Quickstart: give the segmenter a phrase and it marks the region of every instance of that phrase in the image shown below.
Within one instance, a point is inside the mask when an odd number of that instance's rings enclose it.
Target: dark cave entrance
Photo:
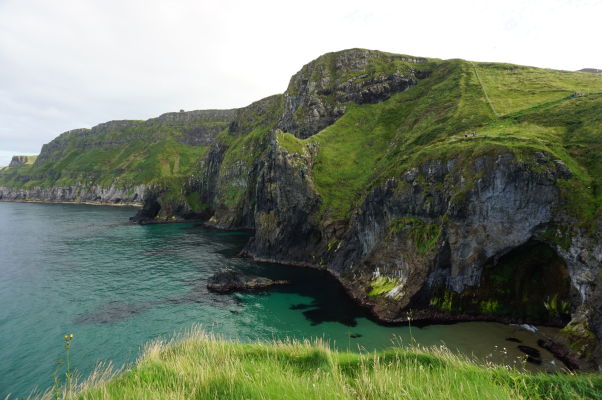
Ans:
[[[487,262],[483,268],[479,287],[472,290],[469,297],[462,296],[464,305],[468,310],[484,314],[503,315],[523,320],[561,324],[568,321],[570,314],[570,280],[566,264],[553,248],[542,242],[531,240],[526,243],[513,249],[496,260],[492,259]]]

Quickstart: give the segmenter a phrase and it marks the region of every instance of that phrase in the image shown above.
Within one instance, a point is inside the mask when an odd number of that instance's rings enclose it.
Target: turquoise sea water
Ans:
[[[196,325],[222,336],[246,341],[271,339],[320,337],[343,349],[370,351],[398,344],[446,345],[459,352],[503,363],[512,363],[523,355],[507,337],[519,338],[524,344],[535,347],[538,336],[519,327],[493,323],[468,323],[414,327],[387,327],[376,324],[349,300],[337,282],[323,272],[271,264],[258,264],[235,256],[250,237],[246,233],[224,232],[191,223],[142,226],[129,224],[128,219],[136,211],[132,208],[0,202],[0,399],[7,395],[24,396],[36,388],[43,390],[50,386],[56,361],[64,357],[63,334],[74,333],[71,362],[84,377],[100,362],[111,362],[118,367],[134,362],[147,341],[158,338],[170,338],[174,334]],[[291,280],[293,284],[267,293],[219,295],[206,291],[206,279],[216,270],[225,266],[274,278]],[[553,358],[540,348],[544,370],[553,368]]]

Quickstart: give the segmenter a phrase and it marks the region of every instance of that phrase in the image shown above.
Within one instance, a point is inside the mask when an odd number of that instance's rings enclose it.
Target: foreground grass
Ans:
[[[452,354],[444,348],[391,349],[382,352],[361,354],[335,352],[322,342],[281,342],[244,344],[217,340],[199,331],[194,331],[183,338],[168,343],[155,342],[148,345],[143,355],[133,368],[109,379],[107,374],[100,373],[79,388],[79,392],[65,397],[72,399],[396,399],[400,398],[419,399],[602,399],[602,375],[534,375],[498,366],[477,364]],[[53,398],[50,392],[45,398]]]

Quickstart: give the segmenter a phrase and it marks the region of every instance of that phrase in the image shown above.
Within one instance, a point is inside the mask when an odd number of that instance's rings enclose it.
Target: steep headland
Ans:
[[[237,110],[201,112],[173,114],[144,122],[112,122],[87,130],[68,131],[44,147],[34,165],[11,167],[0,172],[0,199],[44,198],[75,201],[90,198],[113,201],[145,202],[135,221],[146,222],[202,217],[222,229],[248,229],[256,232],[244,252],[255,259],[322,268],[336,276],[354,298],[385,322],[485,319],[563,325],[564,339],[575,357],[586,363],[602,364],[602,192],[602,75],[549,70],[508,64],[429,59],[356,49],[319,56],[293,76],[286,91]],[[121,191],[107,196],[103,190]]]
[[[167,113],[146,121],[112,121],[100,124],[90,129],[76,129],[64,133],[43,147],[38,157],[15,156],[8,168],[0,169],[0,200],[19,200],[121,204],[142,204],[146,188],[153,185],[161,185],[178,180],[184,181],[193,171],[193,165],[204,155],[216,136],[231,121],[233,110],[204,110],[199,111]]]

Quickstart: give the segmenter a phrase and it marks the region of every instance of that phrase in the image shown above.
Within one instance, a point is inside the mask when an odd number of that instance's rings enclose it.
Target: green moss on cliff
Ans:
[[[242,202],[246,195],[252,182],[249,182],[249,177],[254,163],[265,150],[267,137],[269,129],[261,126],[254,129],[248,134],[240,137],[232,136],[227,130],[217,138],[229,148],[225,153],[221,164],[219,173],[220,177],[217,199],[218,204],[222,204],[228,207],[234,208]]]
[[[399,285],[399,279],[383,276],[381,275],[371,281],[370,284],[371,289],[368,293],[368,296],[376,296],[387,293],[394,289],[395,287]]]
[[[193,193],[188,193],[185,195],[185,199],[187,203],[190,207],[192,211],[197,213],[205,211],[210,207],[202,201],[200,195],[200,193],[196,192],[191,192]]]
[[[445,290],[438,296],[433,296],[430,300],[430,306],[441,311],[450,312],[455,311],[455,302],[457,295],[456,293],[446,290]]]
[[[418,253],[422,256],[435,249],[442,231],[442,225],[438,223],[429,223],[419,218],[411,217],[392,219],[389,224],[389,229],[392,234],[396,234],[403,232],[409,236],[416,247]]]
[[[543,232],[541,234],[542,237],[552,243],[556,244],[565,250],[569,249],[572,242],[570,228],[566,226],[558,225],[558,226],[554,225],[549,227]]]

